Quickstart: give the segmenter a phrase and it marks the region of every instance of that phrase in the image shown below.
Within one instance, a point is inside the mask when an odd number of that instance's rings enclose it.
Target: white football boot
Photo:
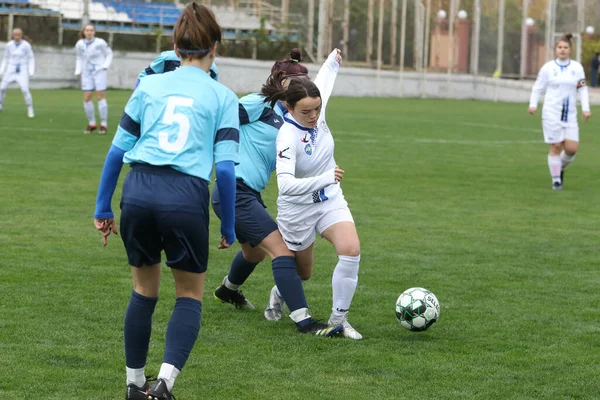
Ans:
[[[284,306],[284,299],[277,294],[277,288],[275,285],[271,290],[269,302],[265,309],[264,314],[265,318],[270,321],[277,321],[281,319],[283,314]]]
[[[344,329],[342,333],[343,336],[349,338],[353,339],[358,340],[362,339],[363,337],[359,332],[350,325],[346,318],[344,318],[341,320],[334,319],[333,316],[329,318],[328,324],[334,326],[339,324],[343,324],[342,325]]]

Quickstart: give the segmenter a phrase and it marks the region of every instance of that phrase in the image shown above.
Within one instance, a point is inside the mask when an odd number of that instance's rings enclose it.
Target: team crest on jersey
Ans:
[[[312,155],[313,150],[311,145],[309,142],[304,148],[305,153],[310,156],[311,155]]]

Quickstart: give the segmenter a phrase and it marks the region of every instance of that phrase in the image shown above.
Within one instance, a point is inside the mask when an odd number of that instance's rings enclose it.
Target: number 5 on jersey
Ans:
[[[169,142],[169,132],[165,131],[159,132],[159,144],[162,149],[169,152],[178,152],[182,150],[186,143],[188,138],[190,126],[189,118],[184,114],[175,112],[176,107],[192,107],[195,99],[172,96],[168,98],[167,106],[162,121],[165,125],[171,126],[175,123],[179,125],[177,136],[174,142]]]

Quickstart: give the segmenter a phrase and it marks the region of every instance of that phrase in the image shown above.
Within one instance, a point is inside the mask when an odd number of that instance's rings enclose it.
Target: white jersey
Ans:
[[[537,107],[541,95],[545,92],[544,104],[542,114],[542,120],[550,122],[563,123],[571,125],[577,125],[577,91],[579,93],[582,109],[585,112],[590,111],[588,92],[585,80],[585,72],[583,66],[579,63],[573,60],[563,61],[556,59],[545,64],[540,70],[531,94],[529,107]]]
[[[0,75],[5,74],[18,74],[27,72],[29,75],[33,75],[35,70],[35,65],[34,54],[30,45],[27,41],[23,40],[17,43],[13,39],[5,46],[4,56],[0,65]]]
[[[113,55],[112,51],[108,46],[105,40],[99,38],[95,38],[90,41],[81,38],[76,44],[75,48],[76,52],[76,66],[75,75],[92,73],[98,70],[107,69],[110,67]]]
[[[277,148],[276,169],[279,192],[277,203],[281,205],[286,203],[299,204],[312,204],[330,200],[342,195],[340,184],[335,181],[334,141],[325,119],[327,102],[332,92],[334,84],[339,68],[339,64],[336,60],[337,51],[333,51],[320,70],[314,82],[320,90],[322,102],[321,110],[317,124],[314,129],[309,129],[302,126],[288,113],[285,117],[285,122],[279,131],[276,144]]]

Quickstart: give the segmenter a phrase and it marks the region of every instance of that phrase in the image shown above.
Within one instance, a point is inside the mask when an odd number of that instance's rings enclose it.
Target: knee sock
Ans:
[[[575,153],[571,156],[567,155],[564,149],[563,149],[560,155],[561,163],[563,169],[567,167],[573,161],[575,157]]]
[[[549,169],[552,179],[553,182],[560,182],[561,166],[562,168],[561,158],[560,156],[556,156],[548,155],[548,165]]]
[[[107,126],[108,112],[108,107],[106,99],[103,99],[98,101],[98,109],[100,117],[101,123],[101,125],[106,126]]]
[[[199,333],[202,308],[202,303],[194,299],[181,297],[176,300],[175,307],[168,325],[166,336],[166,347],[161,368],[159,373],[158,378],[166,381],[169,391],[172,390],[176,377],[184,366],[193,348]]]
[[[32,110],[33,108],[33,103],[31,94],[29,90],[23,90],[22,93],[24,97],[25,102],[28,108]]]
[[[346,316],[354,295],[357,286],[360,256],[339,256],[339,260],[334,270],[332,278],[333,305],[332,310],[332,320],[343,320]]]
[[[228,274],[224,283],[227,288],[233,290],[237,290],[248,278],[252,273],[256,267],[257,263],[251,263],[246,260],[243,256],[241,249],[236,255],[233,260]]]
[[[310,317],[307,312],[308,307],[301,280],[297,273],[295,259],[293,256],[282,256],[275,258],[272,262],[272,267],[274,279],[278,290],[291,312],[290,317],[297,323]]]
[[[127,384],[132,383],[140,387],[145,383],[145,376],[144,372],[152,328],[152,317],[158,298],[151,298],[143,296],[133,290],[125,316],[124,329],[124,337],[126,361],[127,379]]]
[[[84,108],[88,121],[89,125],[96,125],[94,105],[92,101],[87,101],[89,102],[84,102]]]
[[[2,108],[3,104],[7,91],[6,89],[0,89],[0,108]]]

